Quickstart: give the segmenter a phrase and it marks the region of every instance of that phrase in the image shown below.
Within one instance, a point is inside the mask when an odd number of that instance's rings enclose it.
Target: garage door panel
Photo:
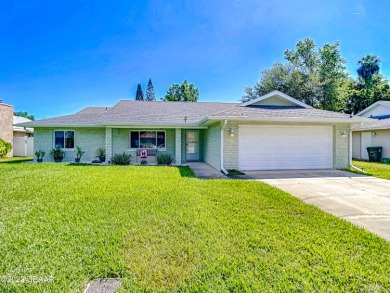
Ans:
[[[243,170],[267,170],[290,169],[309,169],[332,168],[333,162],[333,155],[332,126],[261,126],[245,125],[240,127],[239,134],[239,168]]]

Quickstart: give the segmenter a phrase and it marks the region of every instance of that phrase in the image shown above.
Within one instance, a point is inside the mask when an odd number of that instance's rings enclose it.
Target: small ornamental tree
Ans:
[[[143,101],[144,99],[144,95],[141,84],[138,84],[137,87],[136,93],[135,100]]]
[[[146,99],[144,100],[149,101],[156,101],[155,95],[155,91],[154,86],[151,79],[149,79],[146,90]]]

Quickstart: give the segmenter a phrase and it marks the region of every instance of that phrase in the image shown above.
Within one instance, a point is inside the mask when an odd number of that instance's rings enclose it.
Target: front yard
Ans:
[[[263,292],[274,291],[384,291],[390,289],[390,244],[378,237],[304,203],[288,194],[263,183],[237,180],[201,180],[181,176],[188,171],[170,167],[81,166],[61,164],[0,164],[1,183],[0,190],[0,276],[17,276],[55,277],[52,283],[37,282],[29,283],[0,281],[0,292],[81,292],[90,280],[99,277],[120,277],[125,281],[119,292],[156,291],[234,292],[249,291]]]
[[[17,163],[27,161],[33,161],[34,158],[31,156],[27,156],[29,157],[16,157],[4,158],[0,158],[0,163]]]
[[[354,160],[353,165],[367,172],[367,175],[375,176],[376,177],[390,180],[390,164],[371,162],[360,161]],[[351,168],[351,172],[356,170]]]

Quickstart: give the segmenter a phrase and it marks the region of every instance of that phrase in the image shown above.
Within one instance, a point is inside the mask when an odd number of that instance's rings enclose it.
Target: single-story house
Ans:
[[[34,129],[25,127],[17,126],[17,124],[31,122],[32,120],[23,117],[15,116],[13,118],[13,156],[16,157],[33,156],[34,133]]]
[[[382,157],[390,158],[390,101],[378,101],[355,115],[361,117],[370,118],[368,122],[361,123],[353,127],[353,158],[364,160],[368,160],[368,156],[367,147],[378,146],[382,147]]]
[[[141,150],[147,150],[148,157],[152,157],[158,152],[168,152],[174,155],[176,165],[192,161],[204,161],[216,169],[224,172],[228,169],[249,170],[314,169],[338,169],[350,167],[352,160],[352,136],[350,131],[351,125],[362,120],[345,114],[316,109],[278,91],[274,91],[268,94],[244,103],[143,101],[123,100],[111,107],[88,107],[74,114],[25,123],[20,126],[34,127],[35,133],[34,150],[42,149],[48,154],[53,147],[60,146],[66,153],[65,161],[74,161],[76,146],[80,146],[86,152],[81,161],[87,162],[95,159],[96,148],[105,148],[107,160],[117,153],[131,153],[138,163]],[[51,160],[46,156],[45,161]]]

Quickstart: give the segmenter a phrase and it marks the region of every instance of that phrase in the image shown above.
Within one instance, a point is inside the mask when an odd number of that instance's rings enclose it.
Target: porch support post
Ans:
[[[181,130],[180,128],[176,128],[175,131],[175,161],[177,165],[180,165],[182,163],[181,154],[181,149],[182,145],[181,140]]]
[[[112,154],[112,128],[110,127],[106,127],[105,134],[105,144],[106,156],[106,160],[107,162],[111,162]]]

